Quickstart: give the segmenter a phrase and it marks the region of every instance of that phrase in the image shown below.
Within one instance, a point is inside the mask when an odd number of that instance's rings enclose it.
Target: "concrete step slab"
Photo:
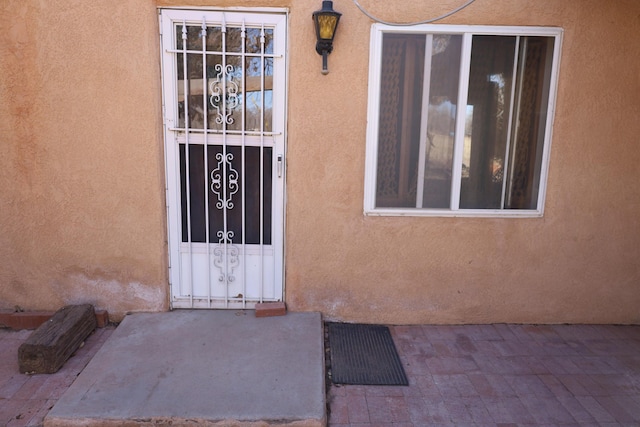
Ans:
[[[45,418],[44,427],[102,426],[156,426],[160,425],[185,426],[303,426],[313,427],[326,425],[326,414],[322,320],[319,313],[289,313],[285,316],[256,318],[252,311],[182,310],[165,313],[142,313],[127,316],[76,380]]]

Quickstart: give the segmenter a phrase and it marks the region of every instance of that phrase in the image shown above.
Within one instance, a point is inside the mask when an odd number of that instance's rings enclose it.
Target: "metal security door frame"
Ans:
[[[284,300],[284,245],[286,121],[286,55],[288,10],[279,8],[243,9],[187,9],[159,8],[161,41],[163,102],[163,123],[164,127],[169,256],[169,272],[171,291],[171,308],[251,308],[258,302]],[[273,34],[272,74],[271,93],[272,122],[270,131],[266,132],[263,123],[259,132],[247,132],[243,127],[239,133],[227,131],[226,126],[219,132],[190,128],[188,113],[184,113],[184,128],[180,128],[178,101],[182,89],[184,110],[192,93],[187,91],[187,83],[181,89],[178,79],[177,28],[180,24],[184,29],[201,24],[205,33],[209,25],[220,25],[224,34],[227,27],[242,28],[242,45],[246,28],[262,28],[263,64],[264,60],[264,38],[265,28]],[[188,153],[181,161],[180,152],[182,146],[185,153],[189,151],[190,143],[203,145],[206,176],[210,173],[206,165],[210,147],[221,146],[226,153],[227,147],[242,147],[244,169],[244,150],[248,147],[260,147],[260,165],[262,165],[265,148],[269,148],[271,179],[271,238],[269,246],[263,242],[263,218],[260,222],[260,245],[244,244],[244,228],[241,248],[231,255],[228,246],[234,246],[227,235],[222,236],[214,249],[214,237],[210,236],[208,224],[205,243],[193,243],[190,232],[186,244],[183,237],[181,189],[181,179],[190,179],[181,177],[181,162],[189,163]],[[223,295],[213,290],[222,281],[229,285],[234,276],[228,277],[228,270],[244,268],[241,275],[243,291],[236,295],[227,291]],[[256,253],[260,260],[256,268],[261,272],[259,290],[255,292],[254,275],[246,270],[256,264]],[[195,275],[204,275],[206,270],[207,292],[197,292]],[[214,86],[207,90],[211,79],[203,72],[204,99],[214,95]],[[209,203],[209,187],[215,192],[216,179],[212,170],[211,176],[206,178],[207,207]],[[260,112],[264,123],[265,72],[262,68],[261,86],[262,108]],[[215,277],[211,266],[218,267],[224,262],[224,272]],[[261,199],[260,218],[262,218],[263,201],[262,196],[263,183],[260,177]],[[225,155],[219,165],[232,168]],[[211,101],[216,109],[227,95],[224,91],[217,106]],[[246,200],[242,194],[243,220]],[[242,94],[247,102],[245,85]],[[203,56],[206,57],[206,49],[203,42]],[[241,61],[245,62],[244,46]],[[246,113],[242,112],[243,126]],[[182,77],[185,82],[192,77]],[[223,171],[223,179],[229,179]],[[225,204],[230,201],[226,199],[221,202]]]

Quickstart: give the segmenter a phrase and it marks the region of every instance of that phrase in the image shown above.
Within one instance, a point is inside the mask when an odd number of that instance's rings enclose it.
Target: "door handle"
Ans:
[[[283,164],[283,157],[282,155],[278,155],[277,158],[277,173],[279,178],[283,177],[282,176]]]

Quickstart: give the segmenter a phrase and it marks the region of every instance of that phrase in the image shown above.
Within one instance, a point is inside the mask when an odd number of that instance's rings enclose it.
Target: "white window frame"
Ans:
[[[563,30],[557,27],[476,26],[462,25],[417,25],[409,27],[401,27],[382,24],[373,24],[371,29],[368,106],[368,119],[366,139],[364,214],[374,216],[414,216],[459,217],[539,217],[543,216],[554,118]],[[539,36],[554,37],[554,45],[545,130],[537,205],[537,209],[460,209],[458,205],[460,193],[460,186],[454,184],[452,190],[451,205],[449,209],[418,208],[380,208],[375,206],[376,190],[380,92],[383,36],[389,33],[414,34],[459,34],[463,36],[461,69],[468,71],[471,53],[471,38],[475,35],[528,36]],[[453,182],[460,182],[462,149],[464,134],[464,109],[458,109],[458,116],[456,126],[453,160]],[[458,98],[458,105],[466,105],[468,89],[468,73],[460,73],[460,82]]]

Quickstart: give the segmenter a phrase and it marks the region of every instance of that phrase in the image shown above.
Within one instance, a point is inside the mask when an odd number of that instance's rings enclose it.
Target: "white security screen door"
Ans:
[[[283,268],[285,85],[286,13],[277,11],[254,12],[162,9],[161,14],[163,93],[164,98],[170,271],[172,308],[251,308],[258,302],[283,300]]]

